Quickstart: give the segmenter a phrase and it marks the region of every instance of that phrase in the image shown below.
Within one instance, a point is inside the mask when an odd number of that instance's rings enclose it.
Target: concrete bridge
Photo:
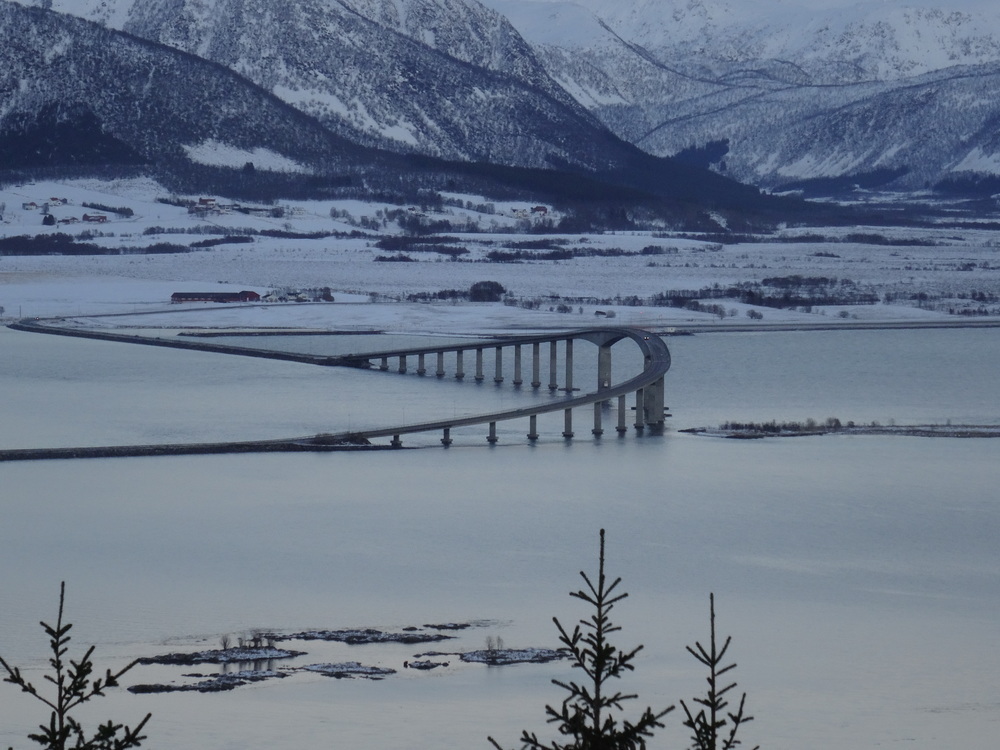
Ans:
[[[530,376],[528,383],[534,390],[542,387],[543,360],[547,359],[547,387],[552,392],[564,392],[567,396],[541,404],[465,417],[430,421],[394,427],[356,431],[352,435],[369,439],[391,436],[393,446],[401,446],[404,434],[440,431],[442,445],[450,445],[452,428],[483,424],[488,426],[487,442],[497,443],[497,422],[519,419],[528,419],[528,440],[538,439],[537,418],[541,414],[563,411],[563,438],[574,438],[573,410],[592,406],[594,436],[603,435],[603,405],[617,399],[617,432],[622,435],[628,431],[628,397],[633,397],[635,430],[661,430],[665,421],[664,377],[671,363],[669,351],[661,338],[642,330],[630,328],[596,328],[534,336],[510,337],[467,343],[381,351],[338,358],[341,365],[406,374],[413,363],[419,376],[430,375],[429,363],[436,378],[453,377],[461,381],[468,375],[467,364],[472,368],[471,376],[479,383],[487,378],[484,352],[491,352],[493,363],[493,383],[504,383],[504,353],[514,360],[512,386],[521,387]],[[592,390],[580,395],[574,395],[574,347],[577,341],[597,346],[597,380]],[[619,383],[612,382],[612,345],[628,338],[636,343],[643,357],[643,370]],[[564,352],[560,373],[558,353],[561,347]]]
[[[573,410],[592,408],[592,436],[604,434],[603,406],[617,400],[617,421],[614,428],[620,436],[629,431],[628,414],[633,413],[632,426],[637,430],[662,430],[665,416],[664,377],[672,362],[666,345],[659,336],[635,328],[595,328],[540,335],[502,338],[338,356],[312,355],[175,339],[162,339],[105,331],[65,328],[60,320],[31,320],[9,325],[17,330],[302,362],[325,366],[343,366],[406,374],[413,363],[417,375],[464,380],[468,374],[479,383],[486,379],[486,351],[492,358],[494,384],[503,384],[505,354],[513,361],[512,386],[542,389],[543,364],[546,360],[547,390],[566,395],[515,409],[380,428],[354,430],[322,435],[267,440],[214,443],[51,449],[24,449],[0,451],[0,461],[57,458],[210,453],[356,449],[371,439],[391,437],[390,447],[401,447],[403,435],[440,431],[443,446],[452,444],[452,429],[483,424],[489,444],[497,443],[497,423],[526,418],[528,440],[538,440],[538,415],[562,411],[562,437],[574,438]],[[642,370],[620,382],[612,382],[612,345],[629,338],[636,344],[643,359]],[[574,381],[574,349],[580,343],[597,346],[597,378],[592,389],[580,395]]]

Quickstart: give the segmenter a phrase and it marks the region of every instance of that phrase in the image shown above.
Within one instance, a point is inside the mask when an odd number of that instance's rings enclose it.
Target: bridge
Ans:
[[[512,409],[371,429],[359,429],[312,436],[256,441],[82,448],[0,450],[0,461],[57,458],[306,450],[331,450],[360,447],[372,439],[391,437],[390,447],[401,447],[403,435],[440,431],[442,446],[452,445],[452,429],[481,425],[487,428],[486,440],[491,444],[498,442],[497,423],[524,418],[528,421],[527,438],[532,441],[539,439],[538,416],[562,411],[562,438],[574,438],[573,410],[592,407],[592,436],[599,437],[604,433],[603,406],[617,400],[615,429],[620,436],[629,432],[628,417],[631,412],[635,431],[662,431],[665,416],[664,377],[671,364],[669,349],[659,336],[637,328],[593,328],[530,336],[519,336],[336,356],[314,355],[173,339],[162,339],[105,331],[63,328],[60,321],[23,320],[9,326],[18,330],[294,361],[324,366],[341,366],[405,374],[414,362],[416,375],[465,380],[467,356],[474,381],[485,381],[487,356],[492,358],[494,384],[504,384],[504,361],[507,354],[513,361],[512,385],[517,388],[527,385],[534,389],[542,389],[543,361],[547,359],[547,387],[552,394],[566,394],[543,402]],[[627,339],[635,342],[644,361],[641,371],[616,384],[612,380],[612,345]],[[574,381],[574,350],[578,342],[597,346],[597,378],[592,390],[578,394]]]
[[[403,434],[442,431],[441,444],[450,445],[452,428],[488,424],[487,442],[497,443],[497,422],[526,418],[529,423],[527,435],[529,440],[538,440],[537,417],[542,414],[563,411],[562,437],[574,438],[573,409],[593,406],[593,436],[603,435],[603,405],[617,398],[617,433],[627,433],[628,396],[634,397],[634,427],[638,430],[664,428],[664,377],[671,364],[669,349],[660,337],[639,329],[627,328],[597,328],[534,336],[509,337],[463,344],[391,350],[341,357],[336,364],[404,374],[415,359],[417,375],[428,375],[428,359],[433,360],[435,377],[442,378],[451,375],[460,381],[466,377],[465,358],[468,353],[474,360],[473,378],[479,383],[486,379],[484,352],[492,352],[494,382],[499,385],[504,382],[504,353],[509,352],[513,359],[513,387],[524,385],[526,351],[530,352],[530,387],[537,389],[542,386],[543,347],[547,348],[548,390],[566,392],[566,397],[540,404],[464,417],[430,421],[394,427],[355,431],[351,434],[370,439],[391,436],[393,446],[400,446]],[[597,345],[597,380],[593,390],[581,395],[574,395],[574,345],[577,340]],[[612,382],[612,345],[628,338],[637,344],[643,357],[643,371],[617,384]],[[558,356],[560,345],[564,350],[562,378],[560,374]],[[445,362],[452,364],[450,374]]]

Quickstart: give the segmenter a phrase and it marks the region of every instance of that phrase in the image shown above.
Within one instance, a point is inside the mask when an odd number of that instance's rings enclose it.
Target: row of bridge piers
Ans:
[[[534,388],[541,388],[541,342],[532,342],[531,346],[532,378],[530,385]],[[558,341],[549,341],[549,390],[559,390],[557,378],[558,368]],[[573,340],[568,338],[565,342],[566,384],[563,390],[573,391]],[[522,374],[522,344],[513,344],[514,375],[512,383],[516,386],[521,386],[524,382]],[[389,358],[398,358],[398,372],[405,374],[408,370],[408,355],[404,354],[382,355],[379,370],[386,371],[390,369]],[[474,347],[475,369],[474,379],[478,382],[485,381],[484,362],[484,350],[488,347]],[[503,355],[504,345],[495,345],[495,372],[493,380],[496,384],[504,383],[503,366]],[[455,379],[462,380],[466,376],[464,360],[465,348],[459,348],[454,351],[455,355]],[[446,349],[430,353],[436,356],[436,369],[434,374],[439,378],[446,377],[445,360]],[[417,359],[416,373],[422,376],[427,374],[426,363],[428,352],[419,352],[414,355]],[[606,368],[610,379],[610,346],[600,350],[606,353]]]
[[[472,376],[477,383],[487,380],[486,351],[493,350],[493,382],[499,385],[505,381],[504,354],[513,355],[512,384],[516,387],[524,386],[526,375],[531,388],[542,388],[543,361],[547,358],[548,390],[564,392],[572,403],[563,408],[563,438],[574,438],[573,410],[591,406],[593,417],[592,436],[599,437],[604,434],[605,412],[616,405],[617,422],[613,426],[619,436],[629,432],[629,414],[635,431],[663,429],[665,413],[663,377],[624,393],[612,384],[612,345],[624,337],[620,334],[591,331],[578,335],[522,342],[492,342],[488,344],[382,353],[364,360],[361,365],[406,374],[415,360],[417,376],[430,375],[429,364],[438,379],[449,376],[446,359],[453,362],[452,377],[459,381],[466,378],[467,354],[473,362]],[[585,396],[572,396],[579,389],[574,383],[574,345],[577,340],[585,340],[598,345],[596,389]],[[528,420],[527,438],[532,441],[539,439],[538,415],[561,410],[557,403],[550,402],[542,406],[530,406],[499,415],[504,420],[526,416]],[[487,441],[491,444],[498,442],[497,421],[485,415],[480,421],[455,420],[463,425],[449,424],[437,428],[442,430],[441,444],[452,445],[452,428],[476,423],[488,425]],[[404,430],[392,435],[391,445],[401,447]],[[560,343],[563,349],[562,368],[559,355]]]
[[[651,401],[647,403],[644,399],[646,388],[635,393],[636,400],[633,410],[637,416],[633,425],[637,431],[642,431],[647,426],[662,428],[663,424],[662,419],[659,423],[647,422],[644,415],[648,414],[648,410],[654,408]],[[617,399],[617,423],[615,427],[617,434],[624,435],[629,431],[628,420],[629,409],[625,395],[619,395]],[[603,412],[609,401],[598,401],[593,403],[593,427],[590,433],[598,438],[604,434],[603,423]],[[573,407],[563,409],[563,427],[562,436],[567,439],[573,438],[575,434],[573,428]],[[539,439],[538,424],[538,414],[528,414],[529,430],[526,437],[532,441]],[[491,444],[498,442],[497,429],[497,421],[489,421],[487,441]],[[452,444],[451,427],[444,427],[441,442],[445,447]],[[392,444],[398,447],[402,445],[401,436],[397,434],[393,436]]]

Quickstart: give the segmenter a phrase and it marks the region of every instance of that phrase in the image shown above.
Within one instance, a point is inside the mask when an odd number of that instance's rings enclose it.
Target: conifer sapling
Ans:
[[[542,742],[535,733],[523,732],[521,740],[524,750],[643,750],[647,739],[655,729],[664,726],[661,720],[674,706],[655,712],[648,706],[634,722],[618,718],[626,701],[636,699],[637,695],[614,690],[610,681],[621,678],[625,672],[634,670],[633,659],[641,649],[641,645],[629,651],[621,651],[607,637],[621,628],[612,623],[609,616],[614,605],[629,596],[624,592],[616,593],[620,577],[609,583],[605,573],[605,531],[600,531],[599,567],[596,582],[584,572],[579,573],[587,586],[569,594],[590,605],[594,609],[589,618],[581,619],[570,633],[557,618],[553,618],[559,633],[559,639],[574,668],[584,672],[581,682],[552,680],[567,693],[560,707],[546,706],[548,722],[556,724],[559,732],[567,741]],[[498,750],[503,748],[490,736],[489,741]]]
[[[106,689],[118,686],[118,680],[138,662],[133,662],[117,672],[107,671],[103,679],[90,680],[94,667],[91,658],[95,647],[90,647],[78,662],[66,658],[72,625],[63,621],[65,582],[61,584],[57,622],[54,627],[42,621],[41,626],[50,639],[51,656],[49,662],[53,673],[44,675],[44,679],[54,686],[54,695],[45,696],[23,676],[19,668],[11,666],[0,656],[0,664],[7,673],[4,681],[13,684],[52,709],[48,725],[40,725],[38,734],[29,734],[28,738],[49,750],[123,750],[140,746],[145,737],[140,733],[152,714],[147,714],[134,729],[110,721],[100,725],[92,736],[88,737],[83,728],[70,712],[92,698],[104,695]]]
[[[736,735],[742,725],[753,720],[753,716],[745,715],[746,692],[742,694],[736,713],[726,712],[728,702],[725,695],[737,686],[736,681],[722,687],[721,677],[737,667],[735,662],[726,666],[721,666],[732,637],[727,637],[720,650],[717,645],[715,621],[714,594],[710,594],[710,643],[707,649],[698,641],[694,648],[687,646],[687,651],[710,670],[707,678],[708,688],[705,697],[697,697],[692,700],[703,708],[694,713],[683,700],[679,701],[686,715],[683,725],[692,730],[693,750],[731,750],[741,743]]]

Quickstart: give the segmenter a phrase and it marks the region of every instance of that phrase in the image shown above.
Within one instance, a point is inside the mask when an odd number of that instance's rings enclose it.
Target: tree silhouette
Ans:
[[[720,678],[737,666],[735,662],[726,666],[721,666],[732,637],[727,637],[720,650],[717,645],[715,621],[714,594],[710,594],[710,642],[708,650],[697,641],[694,648],[687,646],[687,650],[700,662],[709,668],[708,689],[705,696],[693,698],[694,703],[701,705],[701,709],[695,714],[682,699],[680,703],[686,715],[684,725],[692,730],[693,750],[731,750],[741,743],[736,737],[739,728],[754,718],[744,714],[746,692],[742,695],[737,711],[733,713],[724,712],[729,704],[725,697],[728,692],[736,687],[736,681],[720,688]],[[720,730],[723,735],[720,743]]]
[[[615,604],[629,596],[626,592],[615,593],[621,578],[609,583],[605,573],[605,531],[600,531],[599,567],[596,583],[584,572],[579,573],[587,585],[583,589],[569,594],[590,605],[594,609],[589,618],[581,619],[570,633],[557,618],[552,618],[559,632],[559,639],[573,663],[573,668],[581,670],[585,677],[581,682],[552,680],[567,693],[560,707],[546,706],[548,722],[557,724],[560,735],[570,738],[567,742],[542,742],[535,734],[524,731],[520,739],[525,750],[643,750],[654,729],[665,726],[660,720],[675,708],[671,705],[658,713],[647,707],[635,722],[617,718],[625,702],[637,698],[636,694],[626,694],[612,689],[611,681],[622,677],[625,672],[634,670],[633,659],[643,647],[639,645],[630,651],[622,651],[610,642],[609,636],[622,628],[613,624],[609,616]],[[504,750],[491,736],[488,741],[498,750]]]
[[[44,675],[44,679],[54,686],[55,695],[48,697],[44,695],[22,675],[19,668],[11,666],[0,656],[0,665],[8,672],[3,681],[13,684],[34,697],[51,709],[49,724],[39,726],[40,732],[27,737],[49,750],[123,750],[140,746],[145,737],[140,734],[152,714],[148,714],[134,729],[110,721],[98,726],[97,730],[89,739],[83,728],[69,712],[93,698],[104,695],[106,689],[118,686],[118,680],[138,662],[134,661],[116,673],[107,670],[105,677],[90,681],[94,666],[91,660],[94,646],[90,647],[79,661],[65,659],[68,650],[70,623],[63,624],[65,585],[63,581],[60,589],[59,610],[55,627],[43,622],[39,623],[50,639],[52,673]]]

